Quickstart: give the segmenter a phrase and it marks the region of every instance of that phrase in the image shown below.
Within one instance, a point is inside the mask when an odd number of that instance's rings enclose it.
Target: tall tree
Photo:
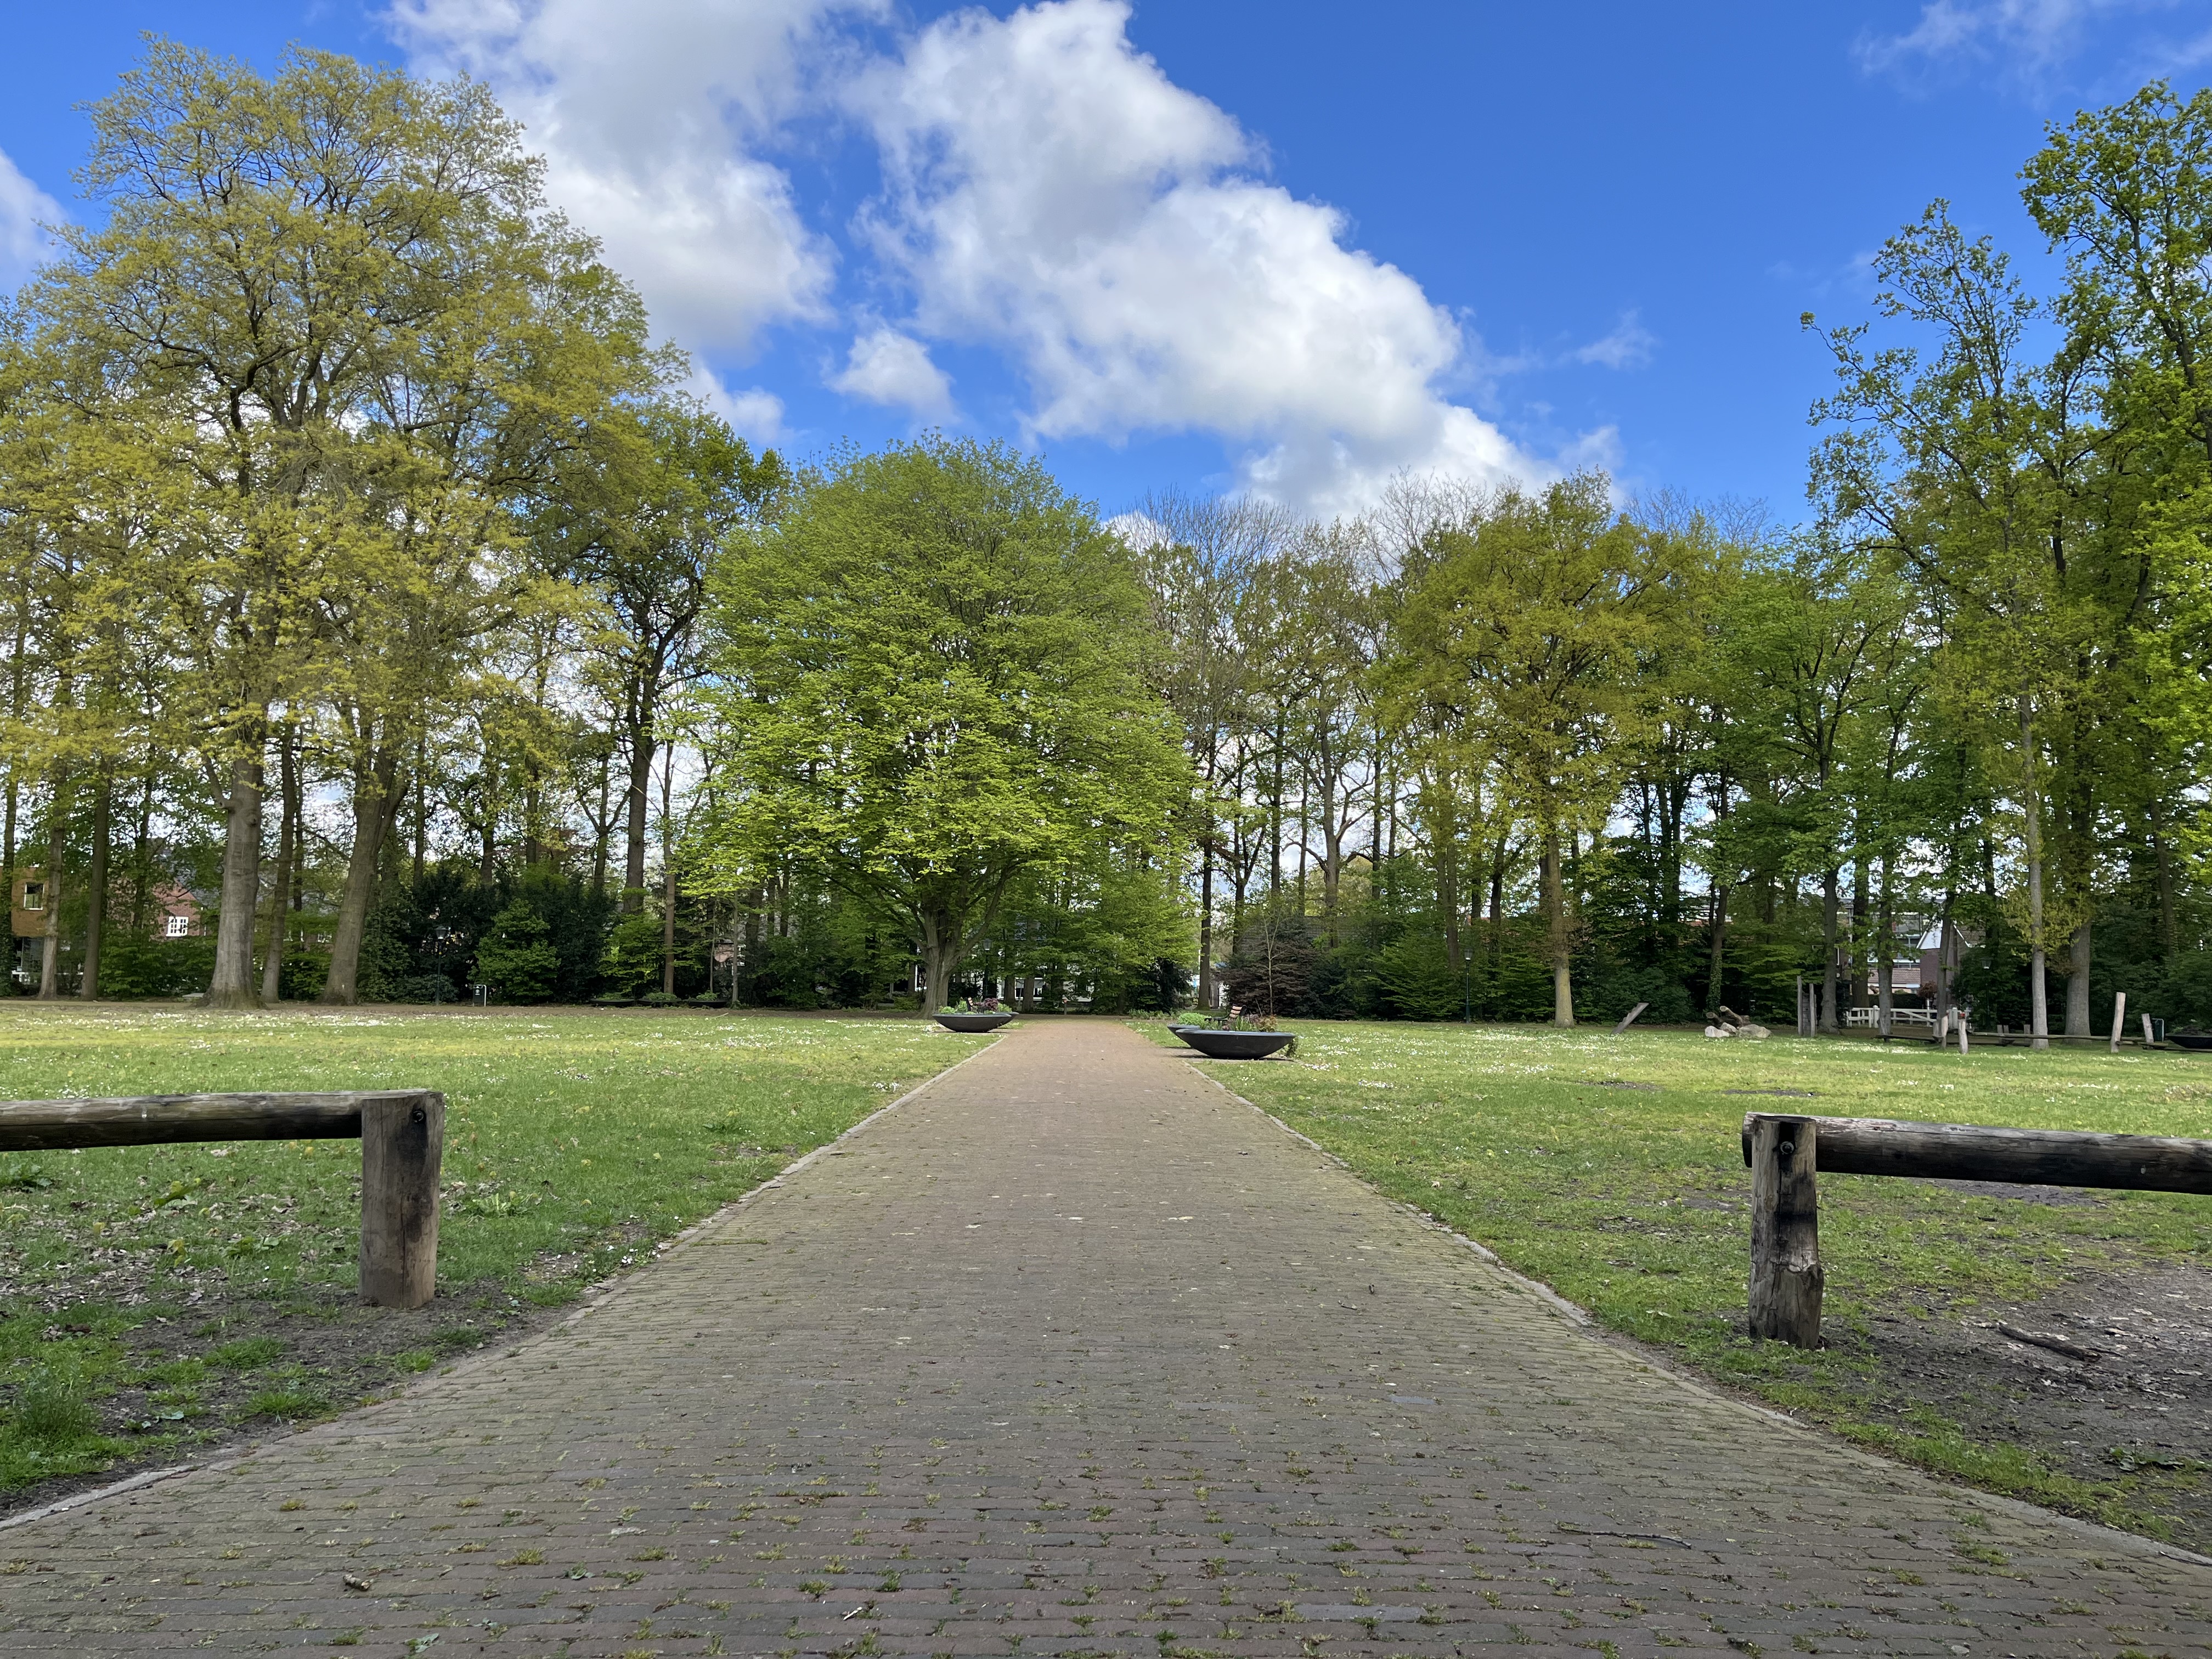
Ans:
[[[1830,332],[1839,387],[1814,414],[1844,428],[1822,441],[1814,480],[1830,521],[1862,536],[1942,592],[1944,633],[1936,692],[1953,719],[2003,760],[1991,770],[2012,778],[2030,959],[2031,1041],[2048,1041],[2047,957],[2052,932],[2079,942],[2077,1019],[2085,1030],[2096,791],[2095,732],[2108,715],[2127,613],[2145,575],[2120,526],[2129,490],[2110,489],[2130,469],[2124,438],[2089,422],[2088,358],[2075,340],[2039,365],[2025,349],[2040,307],[1987,239],[1967,240],[1939,202],[1884,246],[1875,262],[1884,312],[1933,332],[1936,348],[1926,359],[1910,347],[1866,352],[1861,327]],[[2065,785],[2057,861],[2051,858],[2054,779]]]
[[[1076,866],[1110,846],[1167,850],[1171,823],[1194,787],[1167,708],[1150,684],[1148,609],[1132,553],[1034,461],[998,445],[932,439],[844,459],[804,490],[765,534],[738,540],[716,576],[714,682],[708,698],[720,720],[717,773],[741,781],[709,836],[734,884],[787,859],[913,927],[933,1006],[942,1002],[969,945],[1019,876]]]
[[[1401,637],[1438,702],[1448,702],[1498,766],[1502,785],[1533,821],[1542,855],[1541,897],[1553,987],[1553,1023],[1573,1024],[1572,934],[1563,860],[1569,838],[1599,828],[1632,758],[1655,730],[1655,708],[1638,667],[1656,650],[1665,623],[1661,602],[1679,561],[1674,543],[1613,512],[1605,478],[1583,474],[1532,495],[1511,490],[1488,501],[1462,526],[1431,533],[1410,563]]]
[[[789,472],[774,450],[757,455],[720,418],[693,400],[670,396],[632,407],[601,423],[591,445],[572,459],[538,520],[541,555],[547,566],[585,586],[604,607],[607,624],[594,634],[599,671],[615,712],[626,769],[623,912],[641,912],[646,894],[652,775],[660,749],[663,703],[699,669],[695,647],[716,559],[726,540],[769,517],[790,485]]]
[[[1158,671],[1165,696],[1182,722],[1185,743],[1201,787],[1192,805],[1198,823],[1193,838],[1199,860],[1198,999],[1209,1008],[1216,1000],[1215,876],[1229,853],[1223,834],[1235,823],[1251,750],[1249,738],[1255,650],[1249,632],[1249,603],[1259,571],[1292,538],[1296,521],[1282,508],[1252,498],[1199,500],[1174,493],[1148,497],[1130,531],[1152,603],[1152,622],[1162,643]]]

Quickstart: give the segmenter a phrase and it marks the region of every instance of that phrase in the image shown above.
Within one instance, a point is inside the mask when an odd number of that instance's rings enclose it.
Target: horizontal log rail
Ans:
[[[0,1102],[0,1152],[44,1151],[158,1144],[258,1139],[359,1139],[362,1144],[362,1205],[360,1239],[360,1295],[369,1305],[416,1308],[434,1295],[439,1194],[446,1100],[443,1094],[428,1090],[307,1093],[239,1093]]]
[[[1743,1156],[1753,1174],[1753,1223],[1749,1304],[1750,1334],[1809,1348],[1819,1347],[1824,1273],[1818,1246],[1817,1174],[1854,1174],[2212,1194],[2212,1141],[2161,1137],[1753,1112],[1746,1115],[1741,1137]]]

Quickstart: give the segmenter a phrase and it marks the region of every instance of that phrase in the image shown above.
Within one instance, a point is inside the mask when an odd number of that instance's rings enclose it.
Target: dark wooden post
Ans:
[[[1640,1015],[1650,1005],[1646,1002],[1638,1001],[1618,1024],[1612,1033],[1616,1036],[1621,1035]]]
[[[1753,1174],[1753,1229],[1749,1301],[1749,1333],[1754,1339],[1779,1340],[1808,1350],[1819,1348],[1824,1275],[1819,1255],[1816,1174],[1816,1128],[1812,1120],[1759,1114],[1752,1121],[1750,1158]]]
[[[442,1093],[426,1093],[393,1098],[368,1097],[362,1108],[362,1187],[359,1268],[361,1298],[367,1304],[411,1309],[428,1304],[434,1295],[445,1102]]]

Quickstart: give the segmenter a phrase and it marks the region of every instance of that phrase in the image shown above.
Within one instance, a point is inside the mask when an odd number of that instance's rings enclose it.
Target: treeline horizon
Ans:
[[[1825,1030],[1894,1000],[1891,968],[1939,942],[1942,997],[2033,1033],[2088,1034],[2113,995],[2176,1025],[2212,1024],[2203,797],[2212,466],[2212,99],[2162,85],[2056,128],[2022,173],[2025,207],[2065,267],[2047,295],[1936,204],[1881,249],[1874,323],[1805,324],[1833,357],[1802,525],[1665,495],[1624,503],[1598,473],[1510,489],[1405,476],[1367,515],[1316,524],[1261,501],[1159,495],[1109,522],[1006,445],[936,435],[800,464],[750,447],[695,397],[634,290],[542,197],[541,167],[485,92],[295,51],[272,76],[161,41],[94,114],[85,188],[106,206],[0,313],[0,556],[9,576],[3,858],[11,895],[36,871],[46,932],[17,945],[17,979],[42,997],[205,994],[212,1005],[453,1000],[483,981],[502,1000],[939,1006],[963,988],[1115,1011],[1231,1000],[1261,1014],[1406,1018],[1695,1019],[1723,1006],[1773,1021],[1809,977]],[[164,894],[185,889],[213,915],[208,938],[156,938]]]

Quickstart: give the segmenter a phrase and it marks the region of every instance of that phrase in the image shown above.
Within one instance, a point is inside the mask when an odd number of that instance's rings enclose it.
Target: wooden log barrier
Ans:
[[[1743,1156],[1753,1174],[1752,1255],[1749,1289],[1750,1334],[1817,1348],[1824,1279],[1818,1243],[1816,1174],[1849,1174],[2212,1194],[2212,1141],[2173,1138],[1753,1112],[1746,1115],[1741,1133]]]
[[[429,1090],[316,1093],[249,1093],[55,1100],[0,1103],[0,1152],[241,1139],[360,1139],[362,1143],[362,1210],[360,1238],[360,1294],[371,1305],[418,1308],[434,1296],[438,1213],[445,1109],[444,1095]]]
[[[1818,1132],[1814,1119],[1754,1113],[1757,1122],[1746,1149],[1753,1179],[1752,1267],[1749,1289],[1749,1326],[1753,1337],[1788,1341],[1802,1347],[1819,1346],[1824,1275],[1819,1255],[1815,1170]]]

